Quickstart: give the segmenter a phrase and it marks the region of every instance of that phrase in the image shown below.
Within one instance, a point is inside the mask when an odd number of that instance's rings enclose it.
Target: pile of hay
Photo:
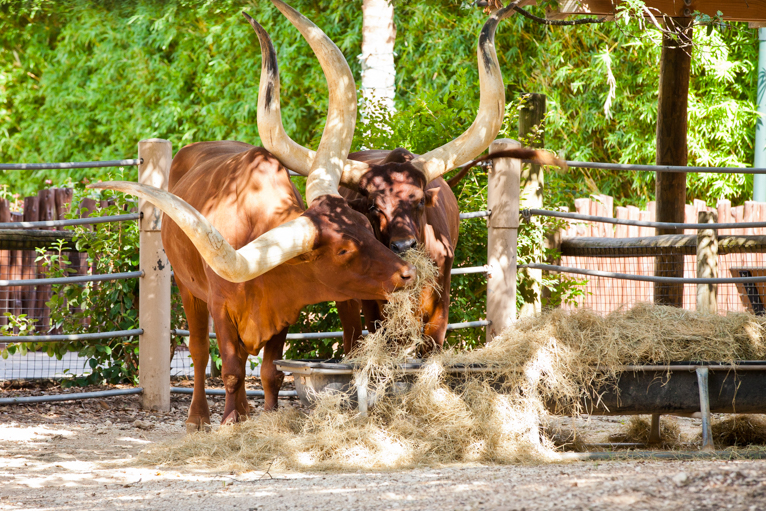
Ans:
[[[350,358],[359,366],[354,378],[365,380],[378,398],[366,418],[348,406],[353,397],[338,393],[317,395],[315,410],[308,414],[291,409],[259,414],[242,424],[220,428],[212,434],[192,434],[178,441],[158,445],[143,453],[140,460],[152,464],[198,464],[228,470],[264,469],[269,466],[301,470],[376,470],[456,463],[514,463],[558,460],[556,446],[539,431],[547,424],[551,404],[576,415],[583,398],[613,381],[624,364],[761,359],[766,355],[763,319],[747,314],[711,316],[669,307],[640,305],[628,311],[603,316],[588,310],[565,311],[556,310],[518,322],[485,348],[469,352],[446,351],[428,358],[423,371],[406,385],[397,365],[414,356],[425,346],[418,311],[418,297],[423,286],[432,286],[435,270],[421,253],[412,259],[422,279],[414,289],[394,295],[386,312],[389,316],[376,335],[369,336]],[[449,366],[477,363],[493,366],[497,371],[468,376],[448,372]]]
[[[744,414],[730,416],[718,421],[714,421],[711,426],[714,443],[719,447],[758,445],[766,445],[766,417],[758,415],[748,415]]]
[[[641,443],[648,444],[651,431],[651,422],[644,417],[636,416],[631,417],[622,432],[608,436],[610,442],[633,443]],[[680,427],[674,418],[664,416],[660,422],[660,443],[663,448],[675,448],[680,446],[682,442]]]

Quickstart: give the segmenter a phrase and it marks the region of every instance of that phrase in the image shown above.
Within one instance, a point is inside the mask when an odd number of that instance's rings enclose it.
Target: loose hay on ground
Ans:
[[[732,415],[721,420],[715,421],[711,424],[713,440],[717,447],[722,447],[758,445],[766,445],[766,417],[759,415],[753,415],[743,414],[741,415]]]
[[[434,267],[429,268],[427,256],[411,256],[421,278],[415,288],[395,294],[386,310],[387,317],[375,335],[369,335],[348,360],[358,365],[354,376],[357,381],[367,381],[376,403],[366,418],[350,407],[353,395],[323,393],[317,396],[315,408],[309,415],[293,410],[259,414],[243,424],[220,428],[212,434],[193,434],[179,441],[153,447],[140,458],[151,464],[201,464],[227,470],[263,469],[272,464],[285,468],[325,470],[388,469],[467,462],[498,463],[545,462],[559,459],[554,444],[539,432],[548,422],[550,406],[561,412],[577,414],[585,397],[614,383],[623,365],[680,361],[732,361],[764,358],[763,319],[749,314],[707,315],[669,307],[645,305],[603,316],[588,310],[552,311],[520,321],[484,348],[469,352],[446,350],[427,359],[423,372],[410,379],[399,370],[399,365],[428,347],[429,340],[422,338],[418,298],[424,286],[433,285]],[[497,368],[493,372],[470,375],[449,373],[445,368],[458,364],[484,364]]]
[[[622,431],[609,437],[610,442],[633,443],[641,443],[648,444],[651,431],[651,422],[642,416],[632,416]],[[680,427],[674,418],[665,416],[660,420],[660,445],[664,448],[678,448],[682,443]]]

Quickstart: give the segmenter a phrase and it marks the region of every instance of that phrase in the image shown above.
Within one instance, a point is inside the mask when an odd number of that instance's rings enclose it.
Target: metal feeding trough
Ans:
[[[602,415],[653,414],[652,429],[654,434],[659,435],[659,416],[664,414],[702,417],[703,448],[713,449],[710,421],[710,413],[766,413],[766,361],[740,361],[735,364],[682,362],[665,365],[624,366],[617,382],[602,389],[595,389],[584,405],[587,414]],[[280,360],[276,362],[278,370],[293,373],[298,396],[304,405],[312,405],[312,396],[324,392],[348,392],[361,413],[366,414],[368,407],[375,401],[375,396],[370,394],[364,382],[357,382],[356,388],[352,390],[352,383],[354,366],[334,360]],[[447,373],[466,374],[491,372],[492,368],[480,365],[445,367]],[[411,379],[424,365],[418,359],[401,366],[405,380]],[[399,384],[406,388],[407,380]]]

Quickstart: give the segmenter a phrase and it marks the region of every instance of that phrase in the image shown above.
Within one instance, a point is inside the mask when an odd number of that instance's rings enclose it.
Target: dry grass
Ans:
[[[379,470],[454,463],[537,463],[559,459],[555,445],[539,431],[547,425],[550,406],[576,415],[583,398],[613,382],[624,364],[665,363],[672,361],[732,361],[765,357],[762,319],[746,314],[711,316],[668,307],[642,305],[604,317],[587,310],[548,312],[538,317],[522,320],[486,347],[472,352],[445,351],[428,359],[422,372],[405,384],[397,366],[424,347],[417,308],[421,287],[431,285],[427,257],[414,260],[423,279],[415,289],[392,298],[387,318],[378,334],[369,336],[350,359],[359,365],[354,378],[365,381],[376,394],[376,403],[366,418],[348,406],[353,396],[335,393],[316,395],[316,406],[310,415],[291,410],[261,414],[244,423],[157,446],[142,454],[142,461],[154,464],[198,464],[226,470],[263,469],[271,464],[296,470]],[[468,376],[448,373],[451,365],[476,363],[494,366],[496,371]]]
[[[759,415],[746,415],[733,415],[721,420],[715,421],[711,424],[713,440],[715,444],[720,447],[756,445],[766,445],[766,417]]]
[[[648,444],[651,431],[651,422],[645,418],[640,416],[632,416],[625,426],[624,430],[609,437],[610,442],[639,443]],[[660,445],[664,448],[676,448],[680,446],[682,442],[681,437],[681,430],[676,420],[673,417],[663,416],[660,421]]]

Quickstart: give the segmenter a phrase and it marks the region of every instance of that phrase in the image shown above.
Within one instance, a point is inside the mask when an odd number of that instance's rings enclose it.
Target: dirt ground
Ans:
[[[64,510],[139,509],[177,510],[194,509],[280,510],[285,509],[330,510],[376,509],[389,510],[433,509],[438,510],[637,509],[720,509],[753,510],[766,509],[766,461],[736,460],[662,461],[658,460],[586,461],[530,466],[450,466],[408,471],[340,474],[284,472],[225,473],[193,467],[134,467],[130,461],[149,444],[185,434],[184,422],[190,396],[174,394],[170,413],[145,412],[139,408],[139,395],[28,406],[0,406],[0,510]],[[627,417],[578,418],[575,425],[587,442],[603,442],[624,428]],[[699,419],[677,419],[683,439],[691,448],[699,432]],[[38,383],[0,392],[1,397],[61,391]],[[214,424],[220,421],[224,398],[209,398]],[[284,400],[281,406],[297,406],[294,400]],[[252,400],[257,412],[262,409],[262,401]],[[566,418],[561,425],[571,426]]]

